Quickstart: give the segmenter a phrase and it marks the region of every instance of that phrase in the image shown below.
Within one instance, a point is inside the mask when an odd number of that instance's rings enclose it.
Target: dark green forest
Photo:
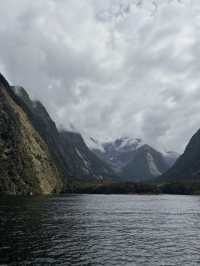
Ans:
[[[91,181],[86,182],[80,181],[72,181],[68,183],[67,189],[63,192],[67,193],[100,194],[169,194],[192,195],[200,195],[200,182],[196,181],[184,181],[162,182],[127,182],[105,181],[95,181],[91,182]]]

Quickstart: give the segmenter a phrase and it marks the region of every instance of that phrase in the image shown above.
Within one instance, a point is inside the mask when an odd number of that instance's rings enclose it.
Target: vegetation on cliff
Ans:
[[[28,111],[21,101],[12,91],[9,85],[2,75],[0,78],[0,193],[19,194],[48,194],[54,192],[60,192],[63,188],[62,176],[54,162],[48,147],[46,143],[31,122]]]

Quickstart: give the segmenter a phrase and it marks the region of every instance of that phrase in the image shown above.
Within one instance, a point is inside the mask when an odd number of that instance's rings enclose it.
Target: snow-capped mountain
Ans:
[[[90,149],[102,160],[109,164],[115,172],[117,172],[120,176],[124,178],[131,179],[132,176],[135,181],[138,175],[138,179],[148,179],[159,176],[170,168],[175,162],[179,156],[176,152],[171,151],[163,153],[159,152],[143,142],[140,138],[134,138],[122,137],[124,138],[119,138],[113,141],[102,143],[93,138],[86,139],[86,142]]]
[[[138,138],[134,139],[126,137],[117,139],[113,142],[108,142],[103,144],[104,149],[107,150],[117,151],[121,153],[124,152],[135,151],[135,150],[143,145],[142,140]]]
[[[121,171],[121,170],[130,160],[132,156],[132,153],[137,149],[142,146],[142,140],[140,139],[133,139],[126,137],[122,138],[119,138],[112,142],[109,142],[101,143],[92,138],[90,140],[90,144],[87,140],[87,143],[90,148],[100,159],[106,162],[117,172]]]

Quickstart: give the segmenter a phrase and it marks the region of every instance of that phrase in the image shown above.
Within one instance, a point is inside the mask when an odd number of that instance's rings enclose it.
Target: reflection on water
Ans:
[[[153,265],[200,265],[200,197],[180,196],[170,196],[166,195],[160,196],[114,195],[68,195],[70,196],[29,198],[17,197],[4,197],[0,199],[0,264],[11,265]]]

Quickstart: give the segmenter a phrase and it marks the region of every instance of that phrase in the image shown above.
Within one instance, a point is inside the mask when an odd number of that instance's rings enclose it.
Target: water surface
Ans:
[[[0,265],[116,265],[181,265],[200,265],[200,196],[170,196],[166,195],[152,196],[122,195],[69,195],[56,197],[5,197],[0,199]]]

